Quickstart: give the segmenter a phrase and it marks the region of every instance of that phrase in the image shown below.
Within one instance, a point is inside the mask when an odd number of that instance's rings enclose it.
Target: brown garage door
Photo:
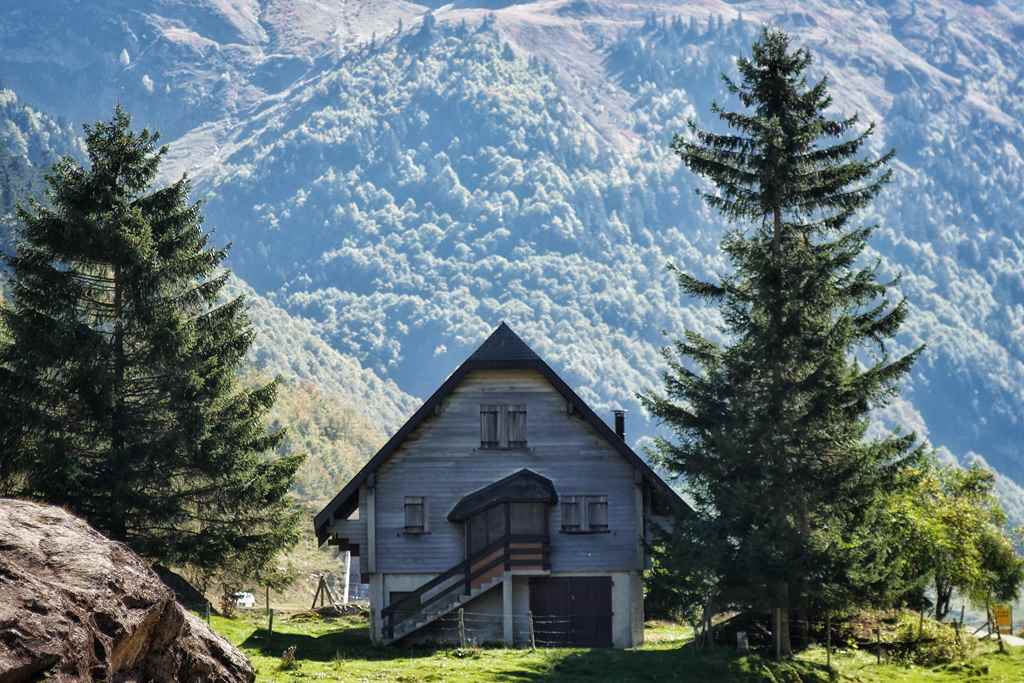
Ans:
[[[534,617],[537,645],[557,646],[612,647],[612,636],[611,577],[531,577],[530,582],[530,609]]]

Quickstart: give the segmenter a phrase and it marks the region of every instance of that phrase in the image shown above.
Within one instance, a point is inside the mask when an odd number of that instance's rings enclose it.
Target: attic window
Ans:
[[[525,405],[513,405],[508,408],[507,416],[508,418],[508,444],[509,448],[525,448],[527,444],[527,414]]]
[[[404,516],[405,520],[404,533],[423,533],[426,531],[425,502],[424,498],[419,496],[407,496],[404,500]]]
[[[499,406],[493,405],[481,405],[480,415],[481,431],[480,439],[481,443],[481,448],[498,448],[500,444],[498,436],[499,418],[500,413]]]
[[[514,448],[525,448],[527,444],[527,408],[525,404],[503,405],[484,404],[480,406],[480,444],[481,449]]]

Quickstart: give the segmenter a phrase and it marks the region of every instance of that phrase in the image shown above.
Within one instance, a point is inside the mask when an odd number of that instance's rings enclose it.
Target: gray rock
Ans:
[[[107,680],[112,681],[198,682],[249,683],[256,677],[246,657],[180,606],[146,562],[122,544],[108,540],[83,521],[56,507],[0,498],[0,683],[37,680],[45,674],[53,681]]]

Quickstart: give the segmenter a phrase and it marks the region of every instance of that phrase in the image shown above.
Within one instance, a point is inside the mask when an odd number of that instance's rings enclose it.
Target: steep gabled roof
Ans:
[[[492,362],[527,361],[541,361],[540,357],[503,321],[468,359],[469,362]]]
[[[502,322],[474,353],[462,363],[373,457],[314,518],[314,525],[319,543],[326,541],[332,518],[345,518],[357,507],[359,487],[396,451],[410,434],[427,418],[434,413],[436,406],[451,393],[467,374],[476,370],[491,369],[532,369],[543,375],[573,408],[576,413],[593,427],[603,439],[639,470],[645,478],[676,504],[688,508],[678,494],[654,472],[646,462],[635,453],[623,439],[618,437],[614,432],[506,323]]]

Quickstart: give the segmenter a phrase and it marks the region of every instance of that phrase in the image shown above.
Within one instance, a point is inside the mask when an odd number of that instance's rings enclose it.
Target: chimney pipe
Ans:
[[[625,435],[625,415],[626,411],[621,409],[617,410],[614,410],[615,432],[619,438],[624,439]]]

